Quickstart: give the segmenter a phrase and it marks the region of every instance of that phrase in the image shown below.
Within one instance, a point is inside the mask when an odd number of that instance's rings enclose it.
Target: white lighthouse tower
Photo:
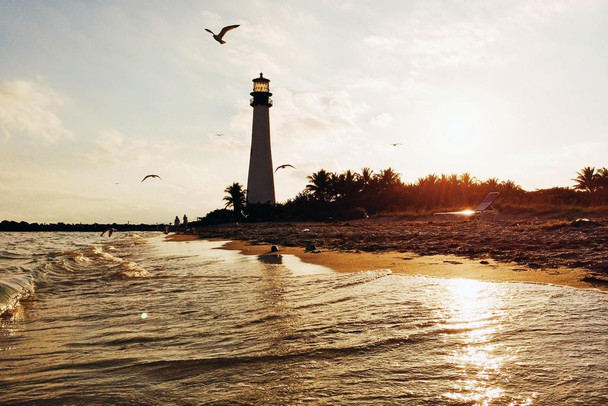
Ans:
[[[253,108],[252,141],[248,176],[247,193],[247,203],[264,203],[275,204],[275,197],[272,159],[270,137],[269,109],[273,103],[270,97],[269,84],[270,80],[264,78],[261,72],[260,77],[253,79],[253,91],[251,94],[250,104]]]

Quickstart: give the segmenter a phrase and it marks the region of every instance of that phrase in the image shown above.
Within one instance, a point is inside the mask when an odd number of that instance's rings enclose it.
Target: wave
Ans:
[[[146,240],[137,235],[126,236],[122,239],[113,241],[111,245],[105,246],[89,237],[83,241],[79,239],[79,234],[76,238],[64,239],[60,241],[65,247],[59,247],[55,241],[49,241],[42,237],[37,246],[31,247],[27,250],[20,244],[14,243],[15,247],[5,247],[0,253],[0,314],[10,312],[17,307],[21,300],[34,294],[36,288],[52,289],[55,284],[72,285],[99,278],[124,279],[145,277],[149,276],[148,271],[134,261],[120,256],[121,249],[135,244],[139,244]]]
[[[381,269],[379,270],[373,270],[363,271],[356,274],[348,277],[346,281],[338,281],[337,285],[333,286],[333,289],[339,289],[359,285],[368,283],[387,276],[392,275],[392,271],[389,269]]]
[[[360,345],[313,348],[305,350],[276,354],[272,353],[257,355],[245,355],[179,360],[168,360],[147,362],[116,368],[126,370],[133,369],[139,372],[143,370],[154,375],[168,376],[177,379],[221,368],[233,368],[253,364],[260,364],[265,365],[278,362],[293,362],[301,359],[323,361],[334,360],[338,358],[356,354],[360,355],[369,352],[375,352],[394,348],[406,344],[411,344],[417,342],[418,338],[407,335],[407,336],[389,338],[360,344]]]
[[[142,268],[135,262],[123,261],[119,265],[115,267],[110,270],[109,275],[121,278],[135,278],[146,277],[150,275],[149,272]]]
[[[7,313],[11,313],[17,306],[21,298],[29,296],[34,293],[34,283],[30,276],[24,275],[4,275],[0,280],[0,315]]]
[[[86,246],[83,250],[70,250],[62,251],[54,255],[54,261],[47,264],[46,269],[48,271],[75,273],[76,272],[85,272],[91,270],[94,272],[100,272],[110,277],[127,278],[149,277],[149,273],[135,262],[127,260],[111,253],[107,251],[118,251],[116,247],[112,246],[105,247],[97,245]]]

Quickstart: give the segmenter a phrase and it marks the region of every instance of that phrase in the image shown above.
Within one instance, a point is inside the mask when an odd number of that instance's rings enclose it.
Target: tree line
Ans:
[[[460,174],[430,174],[412,183],[403,183],[401,175],[389,167],[375,174],[370,168],[364,168],[359,172],[348,170],[341,173],[331,172],[321,169],[307,177],[308,185],[293,198],[273,206],[261,204],[246,204],[246,190],[237,181],[225,189],[225,208],[213,211],[205,217],[207,224],[230,221],[297,220],[357,219],[380,214],[423,215],[438,211],[449,211],[476,207],[489,192],[500,191],[500,198],[494,205],[500,210],[543,212],[558,211],[567,208],[591,208],[608,205],[608,168],[585,167],[575,174],[572,187],[557,187],[527,191],[511,180],[501,181],[496,178],[480,180],[468,173]]]

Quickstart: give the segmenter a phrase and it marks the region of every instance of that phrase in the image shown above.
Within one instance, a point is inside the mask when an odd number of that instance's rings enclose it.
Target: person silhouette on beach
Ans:
[[[183,217],[183,220],[184,230],[188,229],[187,228],[188,223],[188,219],[186,215],[184,213]]]
[[[180,225],[180,221],[178,217],[179,216],[176,216],[174,222],[174,227],[177,229]]]

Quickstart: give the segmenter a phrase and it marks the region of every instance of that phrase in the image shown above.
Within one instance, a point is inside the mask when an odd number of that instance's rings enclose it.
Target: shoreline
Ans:
[[[601,284],[588,282],[583,279],[590,275],[586,269],[561,267],[548,269],[535,269],[515,263],[502,263],[491,259],[477,260],[455,255],[420,255],[413,252],[403,252],[391,251],[373,252],[330,250],[322,250],[317,253],[310,252],[299,246],[278,246],[279,252],[271,253],[270,249],[273,244],[263,243],[253,243],[243,240],[230,239],[220,249],[236,250],[245,255],[294,255],[303,262],[327,267],[337,272],[357,272],[370,270],[389,269],[396,274],[414,275],[441,278],[460,278],[491,282],[512,282],[549,284],[584,289],[597,289],[608,292],[608,286]],[[223,238],[202,238],[196,235],[171,234],[164,239],[170,242],[185,242],[201,240],[216,241],[227,241]]]

